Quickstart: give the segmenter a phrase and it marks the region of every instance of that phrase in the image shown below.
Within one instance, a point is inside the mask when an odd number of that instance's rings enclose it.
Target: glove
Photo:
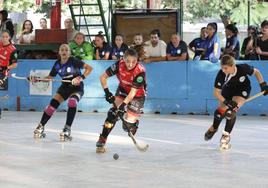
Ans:
[[[106,101],[110,103],[110,104],[114,103],[115,99],[115,98],[111,92],[110,92],[108,88],[106,88],[104,89]]]
[[[262,91],[264,91],[264,95],[263,93],[264,96],[268,94],[268,87],[266,83],[267,82],[263,82],[260,84],[261,90]]]
[[[223,103],[231,110],[235,110],[234,109],[239,107],[236,105],[238,105],[235,101],[231,100],[227,100],[227,98]]]
[[[84,79],[80,76],[76,76],[78,77],[73,78],[71,82],[72,85],[76,86],[80,85],[80,84],[83,80]]]
[[[118,108],[117,114],[120,118],[124,118],[123,117],[126,111],[126,103],[123,102]]]

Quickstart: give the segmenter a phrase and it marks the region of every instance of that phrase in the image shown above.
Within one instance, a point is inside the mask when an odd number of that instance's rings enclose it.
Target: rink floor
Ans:
[[[141,120],[140,127],[136,138],[147,143],[151,146],[145,154],[136,150],[131,141],[122,130],[120,122],[109,137],[107,145],[109,151],[104,154],[95,154],[95,144],[102,127],[100,126],[105,118],[105,113],[78,113],[73,125],[72,131],[73,141],[62,144],[59,140],[59,133],[65,122],[66,113],[57,113],[48,123],[46,129],[47,137],[39,141],[33,140],[33,131],[41,117],[42,113],[38,112],[3,112],[0,122],[0,188],[7,188],[87,188],[91,187],[140,188],[218,188],[268,188],[268,117],[255,117],[243,116],[238,118],[231,139],[232,146],[231,150],[223,152],[218,149],[221,130],[216,134],[212,141],[207,142],[203,141],[203,135],[212,121],[213,116],[148,115],[144,115]],[[119,154],[119,160],[112,159],[114,152]],[[224,123],[221,127],[222,131]]]

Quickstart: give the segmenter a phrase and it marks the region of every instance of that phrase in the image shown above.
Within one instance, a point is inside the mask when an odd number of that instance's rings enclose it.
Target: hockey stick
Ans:
[[[127,126],[126,127],[128,134],[128,135],[131,139],[138,150],[142,152],[146,152],[149,147],[149,145],[145,143],[138,143],[136,139],[132,133]],[[121,118],[118,114],[118,112],[116,116],[118,117],[118,115],[122,122],[123,122],[125,121],[122,116]],[[113,103],[114,106],[117,110],[117,107],[115,103]]]
[[[265,92],[266,91],[261,91],[263,92],[260,92],[252,96],[245,100],[247,101],[244,102],[248,102],[253,100],[258,97],[263,96],[263,95]]]
[[[36,78],[37,81],[41,81],[48,82],[49,81],[58,82],[71,83],[71,80],[64,80],[50,79],[42,78],[44,79],[40,78]],[[28,77],[24,77],[16,76],[16,74],[14,73],[10,75],[12,76],[11,77],[16,79],[23,80],[29,80],[29,78]]]

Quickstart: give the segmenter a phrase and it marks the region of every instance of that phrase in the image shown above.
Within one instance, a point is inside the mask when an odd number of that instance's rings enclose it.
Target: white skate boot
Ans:
[[[71,127],[66,125],[65,126],[60,134],[60,141],[64,141],[63,142],[67,141],[71,141],[72,140],[71,133]]]
[[[39,124],[34,131],[34,138],[37,139],[41,138],[45,138],[46,134],[44,132],[44,126],[41,124]]]
[[[231,148],[231,144],[229,143],[231,138],[229,133],[225,131],[224,130],[221,138],[220,141],[220,149],[223,150],[227,150]]]

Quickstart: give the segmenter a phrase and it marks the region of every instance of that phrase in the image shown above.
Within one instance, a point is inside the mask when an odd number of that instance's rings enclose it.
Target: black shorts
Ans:
[[[250,86],[246,87],[243,87],[235,89],[223,88],[221,93],[224,98],[226,99],[233,100],[231,99],[235,96],[240,96],[246,99],[250,96],[251,88]]]
[[[141,97],[137,97],[133,98],[133,100],[128,104],[127,108],[127,112],[137,116],[141,114],[143,112],[142,110],[144,106],[145,98],[145,96]],[[119,87],[118,86],[115,96],[120,98],[122,99],[126,98],[128,94],[125,92],[123,88]]]
[[[84,93],[84,89],[83,84],[82,82],[80,86],[74,86],[70,84],[63,84],[58,88],[57,93],[62,96],[63,99],[66,100],[73,94],[78,94],[80,99],[83,95]]]

